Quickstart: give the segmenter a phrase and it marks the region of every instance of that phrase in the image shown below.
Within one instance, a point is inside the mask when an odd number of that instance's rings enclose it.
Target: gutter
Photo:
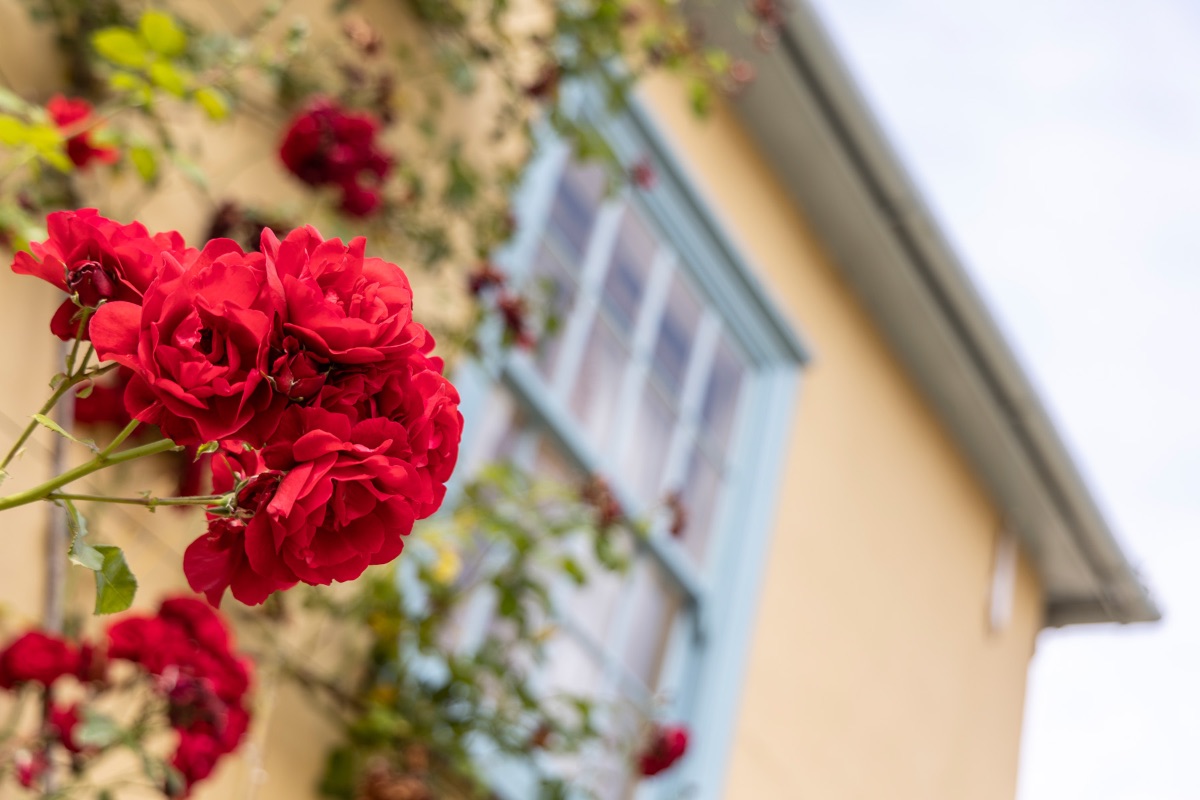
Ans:
[[[1161,614],[1113,534],[1028,379],[868,109],[812,9],[798,0],[772,53],[752,55],[728,24],[710,26],[722,34],[722,44],[756,62],[763,86],[754,86],[737,105],[744,123],[757,138],[785,185],[807,210],[816,231],[830,246],[834,261],[874,315],[879,326],[981,476],[1009,525],[1021,536],[1042,577],[1047,596],[1045,623],[1052,626],[1090,622],[1157,621]],[[726,15],[739,2],[724,5]]]

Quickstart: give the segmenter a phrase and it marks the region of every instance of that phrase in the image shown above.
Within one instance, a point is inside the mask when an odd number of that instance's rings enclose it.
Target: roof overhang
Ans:
[[[711,40],[755,64],[758,77],[734,103],[741,119],[800,206],[836,264],[979,475],[1010,528],[1019,535],[1041,576],[1046,598],[1045,624],[1055,626],[1089,622],[1133,622],[1158,620],[1160,612],[1121,549],[1027,377],[856,88],[814,12],[803,2],[795,1],[777,45],[765,53],[757,51],[730,20],[744,6],[740,0],[715,5],[692,4]]]

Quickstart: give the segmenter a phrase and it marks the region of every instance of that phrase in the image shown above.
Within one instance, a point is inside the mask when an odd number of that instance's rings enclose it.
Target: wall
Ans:
[[[1040,586],[1027,559],[1019,560],[1013,619],[1003,631],[989,633],[988,610],[995,539],[1000,525],[996,511],[825,255],[803,218],[725,105],[700,124],[689,115],[681,88],[667,79],[654,79],[643,92],[646,104],[715,212],[785,312],[800,325],[816,356],[803,379],[740,710],[725,796],[734,800],[768,798],[931,800],[997,800],[1013,798],[1027,663],[1042,619]]]

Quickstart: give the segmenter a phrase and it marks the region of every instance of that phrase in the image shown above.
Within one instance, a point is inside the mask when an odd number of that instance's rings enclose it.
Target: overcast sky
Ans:
[[[1042,394],[1131,557],[1142,568],[1168,618],[1158,626],[1083,628],[1041,634],[1030,677],[1021,776],[1020,800],[1195,800],[1200,797],[1200,3],[1195,0],[1010,0],[1001,4],[939,0],[813,0],[889,134],[984,293]]]

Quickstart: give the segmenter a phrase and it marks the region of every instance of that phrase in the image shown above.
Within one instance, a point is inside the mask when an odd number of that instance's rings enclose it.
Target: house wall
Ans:
[[[782,311],[799,325],[816,356],[804,375],[780,494],[724,796],[733,800],[768,798],[931,800],[1010,800],[1014,797],[1026,671],[1041,623],[1042,593],[1030,563],[1022,556],[1018,563],[1011,623],[991,632],[988,614],[996,539],[1002,527],[997,510],[839,275],[795,205],[725,104],[699,123],[689,112],[680,86],[667,78],[651,80],[644,90],[645,105],[730,236],[739,245]]]

